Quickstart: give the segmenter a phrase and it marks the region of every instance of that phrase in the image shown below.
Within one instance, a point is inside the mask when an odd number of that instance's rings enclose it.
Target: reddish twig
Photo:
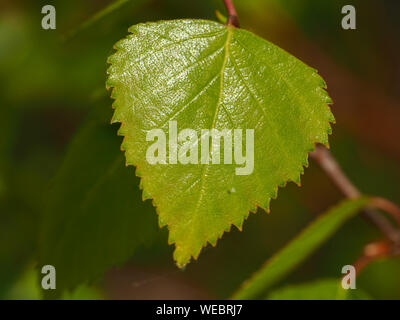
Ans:
[[[367,244],[363,249],[363,253],[353,264],[356,270],[357,275],[367,266],[371,263],[375,261],[391,257],[400,256],[400,248],[392,243],[386,240],[382,241],[379,241]]]
[[[363,253],[353,264],[358,275],[369,263],[387,257],[400,255],[400,230],[393,225],[387,218],[374,209],[375,208],[380,209],[389,214],[400,227],[400,211],[399,207],[390,201],[383,198],[375,197],[371,199],[370,204],[372,208],[366,208],[363,212],[363,216],[373,223],[390,241],[382,241],[371,243],[365,246]],[[354,185],[345,174],[329,150],[321,145],[317,145],[315,151],[309,155],[316,161],[325,172],[346,197],[351,198],[361,197],[361,193]]]
[[[371,206],[382,210],[386,212],[391,215],[391,216],[396,222],[400,227],[400,208],[395,204],[389,200],[384,198],[379,197],[375,197],[371,199]]]
[[[351,198],[356,198],[361,196],[361,193],[348,178],[340,167],[336,160],[329,151],[328,149],[321,145],[317,145],[315,151],[309,155],[316,161],[325,172],[346,197]],[[400,230],[395,227],[388,219],[377,211],[371,208],[366,208],[363,212],[363,216],[377,226],[381,232],[385,234],[388,239],[395,243],[396,247],[400,247]],[[394,204],[388,200],[380,198],[373,198],[370,205],[385,211],[393,217],[396,222],[400,225],[400,209]]]
[[[356,270],[357,275],[369,264],[374,261],[390,256],[392,253],[392,244],[385,241],[380,241],[376,242],[370,243],[363,248],[363,253],[353,264]]]
[[[232,0],[224,0],[224,3],[228,13],[228,19],[227,24],[239,28],[240,26],[237,13],[236,11],[233,3]]]

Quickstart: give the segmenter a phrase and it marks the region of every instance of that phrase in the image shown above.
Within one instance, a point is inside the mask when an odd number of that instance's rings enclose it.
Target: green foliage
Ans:
[[[34,267],[30,266],[23,274],[14,284],[5,297],[5,299],[12,300],[40,300],[42,297],[42,293],[40,287],[40,278],[41,274],[37,272],[37,271]],[[62,300],[100,300],[105,298],[101,294],[95,287],[91,287],[86,285],[81,285],[72,292],[64,292],[61,297]]]
[[[345,222],[357,213],[361,209],[367,205],[369,200],[368,198],[361,198],[353,200],[347,200],[342,203],[321,216],[316,220],[298,236],[285,247],[276,254],[248,281],[237,292],[233,297],[235,299],[251,299],[257,297],[262,294],[268,289],[275,284],[302,262],[309,256],[341,226]]]
[[[57,11],[57,30],[47,31],[40,27],[42,1],[19,0],[16,4],[1,5],[0,19],[0,299],[40,299],[43,293],[40,288],[40,266],[57,259],[57,296],[67,298],[95,298],[96,290],[90,292],[84,283],[74,293],[58,291],[98,278],[108,266],[124,262],[135,252],[127,269],[110,273],[101,289],[103,297],[115,296],[115,291],[125,291],[119,280],[134,270],[140,272],[131,277],[141,285],[130,287],[133,294],[167,284],[184,294],[200,288],[208,297],[225,298],[245,279],[315,216],[315,212],[330,205],[342,197],[316,164],[312,164],[302,181],[303,187],[299,190],[293,183],[279,193],[279,199],[272,202],[273,215],[251,215],[243,234],[234,229],[215,249],[209,248],[202,258],[183,272],[171,269],[171,248],[166,245],[166,230],[157,231],[155,210],[149,205],[141,212],[135,209],[143,206],[133,168],[125,170],[121,164],[115,178],[105,178],[113,187],[109,195],[100,190],[98,205],[91,204],[82,209],[81,200],[107,171],[109,159],[119,156],[124,161],[119,149],[121,139],[115,137],[116,128],[109,128],[108,120],[86,123],[66,152],[67,144],[90,108],[96,116],[111,104],[104,86],[106,59],[112,52],[112,44],[125,36],[128,27],[141,22],[196,17],[215,20],[215,10],[219,9],[218,20],[225,24],[226,11],[222,0],[189,1],[185,0],[163,0],[51,1]],[[293,0],[234,1],[242,26],[267,37],[321,69],[329,85],[334,89],[338,123],[336,127],[333,154],[354,184],[367,194],[377,194],[396,202],[400,198],[399,135],[394,119],[398,119],[395,96],[398,92],[396,67],[399,38],[398,1],[351,1],[362,14],[357,16],[358,32],[343,31],[338,25],[342,17],[341,8],[347,1]],[[283,281],[285,285],[301,283],[307,279],[338,278],[342,266],[356,260],[366,243],[383,237],[379,229],[363,220],[360,215],[339,229],[306,263]],[[372,263],[357,276],[357,284],[378,299],[400,299],[399,259],[389,258]],[[54,181],[51,193],[47,187],[65,154],[68,158],[62,167],[71,167],[69,185],[61,185],[60,172]],[[160,239],[149,248],[138,248],[137,233],[142,226],[149,240],[156,234]],[[184,48],[170,47],[172,55],[185,58],[192,44],[186,43]],[[181,89],[192,90],[189,86],[201,79],[193,69],[183,80],[190,79]],[[113,195],[120,204],[132,199],[132,208],[121,212],[120,206],[107,203]],[[212,44],[201,39],[192,40],[196,50],[211,50]],[[311,284],[289,287],[270,294],[289,294],[282,290],[305,291]],[[155,49],[167,43],[167,39],[153,37]],[[74,154],[75,160],[71,160],[72,149],[82,137],[81,147]],[[384,124],[379,132],[370,128],[374,123]],[[39,236],[42,240],[39,262],[37,258]],[[127,235],[124,225],[132,225],[132,234]],[[185,282],[185,287],[175,286],[177,278]],[[245,55],[241,55],[240,65],[248,65]],[[176,188],[173,180],[165,195]],[[61,41],[64,36],[73,36],[68,43]],[[258,183],[251,183],[249,191],[259,187]],[[83,224],[74,231],[69,224]],[[97,227],[105,235],[101,238],[95,231]],[[152,227],[142,221],[144,213]],[[376,23],[371,24],[367,19],[375,16]],[[161,57],[157,51],[154,60],[158,63]],[[106,230],[106,225],[121,232]],[[324,290],[321,282],[315,291]],[[51,199],[57,192],[61,193],[56,200]],[[91,250],[80,245],[94,247],[93,256]],[[44,223],[45,234],[38,228]],[[134,186],[125,188],[130,180]],[[266,298],[263,291],[258,297]],[[200,108],[199,118],[204,116]],[[87,173],[92,169],[98,173]],[[268,175],[259,179],[270,179]]]
[[[293,285],[277,289],[271,292],[268,297],[269,300],[367,300],[371,298],[361,289],[353,289],[345,290],[341,285],[341,280],[337,279],[323,279],[309,283]]]
[[[112,134],[112,130],[107,123],[97,120],[89,120],[74,138],[68,150],[65,160],[46,195],[46,207],[44,219],[43,236],[41,240],[39,267],[48,264],[53,265],[57,271],[57,290],[45,292],[50,297],[59,297],[64,289],[73,289],[79,284],[89,281],[97,280],[111,266],[120,264],[126,261],[140,244],[149,243],[156,233],[157,227],[153,208],[150,203],[142,201],[137,179],[129,168],[125,168],[123,157],[119,149],[120,140]]]
[[[37,230],[37,215],[33,214],[31,209],[23,203],[19,203],[17,199],[12,198],[5,201],[0,201],[0,277],[0,300],[4,297],[9,288],[21,273],[26,265],[32,258],[36,244]]]
[[[291,180],[300,185],[300,176],[308,162],[308,152],[313,150],[315,142],[328,144],[328,135],[331,131],[330,124],[334,119],[327,104],[331,102],[325,90],[325,83],[316,71],[274,45],[247,31],[205,20],[177,20],[135,25],[130,28],[131,35],[116,44],[117,52],[108,59],[111,64],[107,86],[114,87],[112,97],[116,100],[113,121],[122,123],[119,133],[125,137],[121,148],[125,151],[127,164],[136,166],[146,198],[152,198],[159,214],[160,226],[168,225],[170,242],[175,244],[174,258],[179,266],[187,264],[192,257],[197,258],[203,246],[209,243],[215,246],[218,239],[234,225],[241,230],[245,218],[260,207],[268,211],[270,199],[277,197],[277,188]],[[246,176],[235,175],[235,165],[149,164],[146,160],[146,150],[149,144],[146,140],[146,132],[152,129],[166,129],[170,120],[176,120],[179,130],[187,128],[195,129],[199,134],[201,129],[254,129],[255,168],[253,174]]]
[[[133,1],[131,0],[115,0],[107,6],[94,14],[94,15],[89,18],[76,28],[69,32],[66,38],[67,39],[69,39],[73,37],[84,30],[92,26],[103,19],[104,18],[115,11],[124,7],[128,2]],[[135,3],[137,6],[146,1],[147,0],[136,0]]]

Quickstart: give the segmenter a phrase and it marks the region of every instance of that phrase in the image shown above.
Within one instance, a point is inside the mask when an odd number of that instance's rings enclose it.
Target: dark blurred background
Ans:
[[[221,0],[126,0],[120,7],[86,26],[81,24],[114,1],[104,0],[34,1],[4,0],[0,4],[0,294],[0,298],[23,299],[39,299],[37,260],[49,185],[68,152],[69,144],[77,131],[91,117],[111,118],[111,101],[105,87],[107,57],[113,53],[113,44],[126,35],[129,26],[141,22],[181,18],[199,18],[216,20],[215,9],[226,14]],[[328,91],[334,102],[332,109],[337,121],[330,140],[331,150],[354,183],[364,192],[385,197],[399,203],[400,197],[400,0],[235,0],[241,26],[273,42],[318,70],[328,84]],[[220,240],[216,248],[208,247],[183,271],[177,269],[172,260],[172,247],[167,245],[167,230],[159,230],[151,243],[138,247],[124,266],[108,270],[104,276],[88,285],[84,284],[65,298],[190,298],[225,298],[266,260],[320,213],[344,198],[315,163],[311,162],[302,180],[301,189],[292,184],[281,190],[278,199],[272,201],[271,214],[260,212],[249,217],[242,233],[234,229]],[[358,217],[348,223],[304,264],[280,284],[302,283],[320,278],[339,277],[342,265],[354,263],[367,242],[382,238],[374,227]],[[400,299],[400,259],[387,259],[370,264],[360,275],[356,284],[372,297],[378,299]],[[348,3],[354,5],[357,11],[357,30],[341,29],[341,8]],[[54,5],[57,11],[57,30],[43,30],[41,8],[47,4]],[[117,127],[110,126],[110,135],[116,135]],[[154,211],[151,224],[158,225]]]

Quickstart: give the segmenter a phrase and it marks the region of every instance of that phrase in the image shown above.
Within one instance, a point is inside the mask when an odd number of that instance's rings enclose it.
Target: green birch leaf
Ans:
[[[141,177],[141,185],[145,199],[152,198],[158,212],[160,225],[169,228],[169,242],[175,244],[174,257],[179,267],[187,264],[192,257],[197,258],[203,246],[209,243],[214,246],[219,238],[234,225],[240,229],[249,212],[255,212],[258,206],[268,211],[270,199],[277,197],[277,188],[291,181],[300,184],[300,176],[308,162],[308,152],[312,151],[316,143],[328,144],[328,136],[331,132],[330,122],[335,121],[328,105],[331,101],[324,89],[326,85],[316,71],[276,46],[247,31],[211,21],[197,20],[176,20],[135,25],[128,30],[132,33],[115,45],[117,52],[109,58],[109,64],[107,87],[113,87],[112,95],[115,111],[112,122],[121,122],[119,133],[125,137],[122,146],[125,153],[127,164],[137,166],[136,174]],[[168,138],[170,121],[176,121],[179,133],[182,129],[195,129],[199,138],[202,129],[254,130],[254,170],[249,175],[238,175],[236,169],[243,166],[236,164],[200,164],[180,164],[150,164],[146,159],[146,151],[153,143],[146,140],[147,133],[153,129],[163,129]],[[174,148],[166,147],[167,160],[174,155]],[[181,141],[178,148],[189,145]],[[247,146],[244,138],[243,153]],[[192,146],[197,146],[194,139]]]

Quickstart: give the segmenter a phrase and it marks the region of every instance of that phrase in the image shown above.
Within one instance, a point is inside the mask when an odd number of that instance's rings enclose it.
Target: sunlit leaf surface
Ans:
[[[121,122],[119,133],[125,137],[122,147],[125,152],[127,164],[136,166],[145,198],[152,198],[159,214],[160,226],[167,225],[169,230],[169,242],[175,244],[174,258],[179,266],[187,264],[192,257],[197,258],[203,246],[210,242],[214,246],[218,239],[234,225],[240,229],[245,218],[259,207],[268,210],[270,199],[276,197],[278,186],[284,186],[289,180],[300,184],[300,176],[307,163],[308,152],[312,150],[317,142],[327,145],[330,125],[334,120],[328,105],[331,101],[324,89],[326,84],[316,71],[281,49],[249,32],[210,21],[196,20],[177,20],[135,25],[130,28],[130,35],[116,44],[117,52],[109,58],[110,65],[107,86],[114,88],[112,96],[115,100],[113,122]],[[150,164],[146,159],[146,151],[152,143],[145,140],[150,129],[161,129],[168,134],[170,121],[176,121],[179,133],[182,129],[194,129],[200,138],[201,129],[243,129],[243,137],[246,129],[254,129],[254,169],[248,174],[237,174],[237,168],[243,166],[236,163],[228,164],[184,164],[180,163]],[[175,151],[171,148],[167,148],[167,159]],[[243,153],[247,146],[244,138]]]

